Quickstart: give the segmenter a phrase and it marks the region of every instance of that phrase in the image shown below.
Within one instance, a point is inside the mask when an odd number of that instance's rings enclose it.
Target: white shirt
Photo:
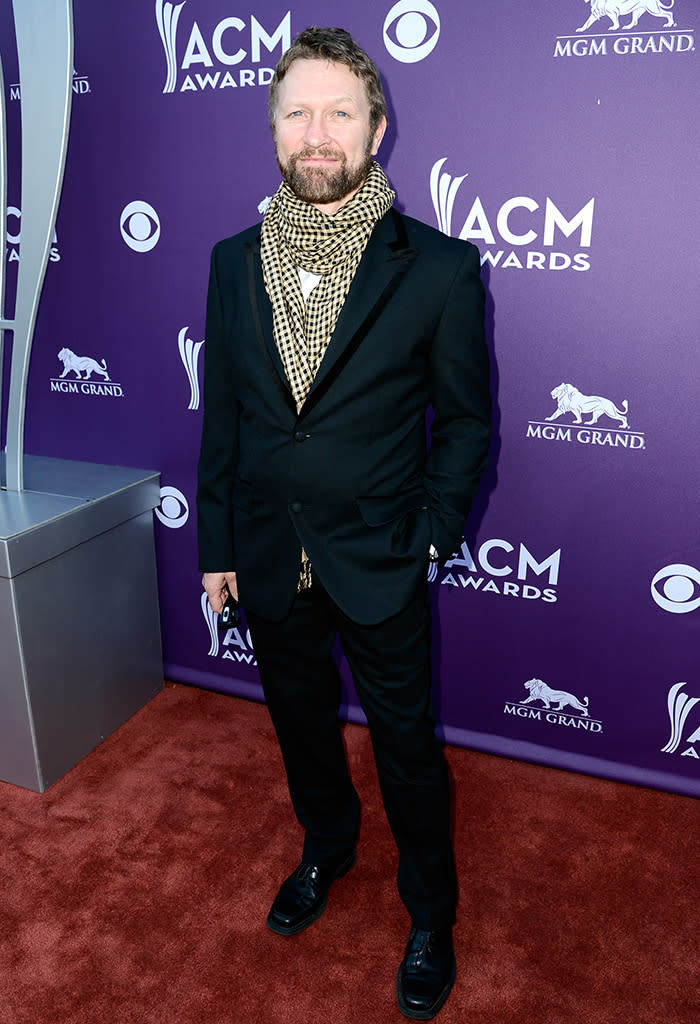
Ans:
[[[306,302],[310,295],[321,279],[321,275],[315,274],[298,267],[298,271],[304,300]]]

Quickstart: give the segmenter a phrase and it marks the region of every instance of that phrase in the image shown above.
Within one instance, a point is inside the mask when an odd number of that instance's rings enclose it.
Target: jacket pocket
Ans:
[[[362,517],[366,524],[370,526],[381,526],[391,523],[411,511],[428,508],[428,499],[426,491],[421,486],[410,490],[387,496],[385,495],[357,497],[355,501]]]

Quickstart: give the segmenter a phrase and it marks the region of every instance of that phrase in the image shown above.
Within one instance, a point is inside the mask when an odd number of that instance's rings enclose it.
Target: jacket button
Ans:
[[[302,442],[306,439],[307,435],[302,431],[296,431],[294,434],[294,439],[298,442]]]
[[[295,501],[290,503],[290,510],[295,513],[300,513],[302,510],[302,502]]]

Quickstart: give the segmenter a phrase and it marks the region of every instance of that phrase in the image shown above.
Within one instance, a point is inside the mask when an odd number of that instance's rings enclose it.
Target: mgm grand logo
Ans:
[[[602,722],[590,717],[588,696],[580,699],[570,692],[552,688],[541,679],[533,678],[524,683],[524,687],[530,694],[520,703],[506,702],[504,706],[504,713],[516,717],[545,722],[554,725],[584,730],[593,733],[602,733],[603,729]],[[533,706],[536,701],[538,706]]]
[[[555,410],[542,421],[528,421],[526,437],[540,440],[576,443],[591,446],[645,450],[644,432],[630,430],[628,418],[629,407],[626,399],[618,405],[607,397],[583,394],[575,385],[563,382],[552,389],[551,397],[556,404]]]
[[[673,14],[674,0],[665,3],[661,0],[584,0],[590,7],[590,12],[584,23],[575,29],[577,35],[562,35],[557,37],[554,50],[554,57],[616,56],[655,53],[686,53],[694,51],[694,30],[678,30]],[[643,16],[647,16],[638,32],[633,31]],[[628,21],[622,25],[619,19],[628,17]]]
[[[64,346],[58,353],[58,358],[64,366],[59,377],[50,379],[51,391],[67,394],[80,394],[95,397],[124,397],[124,392],[121,384],[111,380],[105,359],[98,360],[88,355],[78,355]],[[96,379],[91,379],[94,372]]]

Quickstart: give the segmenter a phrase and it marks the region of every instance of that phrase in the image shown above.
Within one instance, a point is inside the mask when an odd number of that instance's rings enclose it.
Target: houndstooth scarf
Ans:
[[[357,193],[331,217],[296,196],[286,182],[282,183],[270,202],[266,211],[261,232],[261,257],[265,286],[272,306],[274,337],[299,412],[306,398],[324,354],[363,253],[376,223],[390,209],[395,196],[381,167],[375,161],[367,178]],[[300,268],[322,277],[305,303],[298,270]],[[306,554],[302,552],[300,590],[310,585],[310,568]]]
[[[360,260],[376,222],[388,211],[395,197],[381,168],[375,161],[366,180],[356,194],[331,217],[296,196],[286,182],[282,183],[267,208],[261,231],[261,256],[265,286],[272,305],[274,336],[297,407],[299,412],[310,389]],[[305,303],[298,272],[298,267],[322,277]]]

